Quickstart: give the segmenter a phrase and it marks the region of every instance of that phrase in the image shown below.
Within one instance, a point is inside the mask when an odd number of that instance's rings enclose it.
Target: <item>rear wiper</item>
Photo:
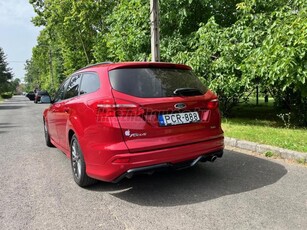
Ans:
[[[195,96],[204,94],[198,89],[194,88],[178,88],[174,90],[173,93],[176,96]]]

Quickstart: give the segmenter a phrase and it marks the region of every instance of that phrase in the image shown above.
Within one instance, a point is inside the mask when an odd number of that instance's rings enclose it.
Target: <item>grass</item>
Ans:
[[[307,153],[307,129],[301,129],[291,128],[291,116],[290,117],[290,123],[288,120],[284,121],[276,115],[285,112],[277,109],[273,105],[272,100],[269,104],[261,103],[257,106],[256,106],[253,101],[248,103],[239,105],[240,106],[235,107],[230,117],[222,119],[222,126],[226,136],[249,141],[275,146],[292,150]],[[290,128],[284,128],[289,126]]]

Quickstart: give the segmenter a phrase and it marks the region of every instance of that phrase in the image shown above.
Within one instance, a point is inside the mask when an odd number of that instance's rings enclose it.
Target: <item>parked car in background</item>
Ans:
[[[165,63],[127,62],[129,63],[102,63],[86,67],[74,73],[64,81],[57,92],[51,106],[44,111],[43,116],[46,146],[55,146],[64,152],[70,160],[74,179],[77,184],[82,187],[92,184],[96,179],[109,182],[117,182],[126,177],[129,178],[136,174],[144,173],[149,174],[167,168],[179,169],[193,166],[200,161],[213,161],[223,155],[224,141],[217,96],[206,87],[194,74],[189,66],[177,64]]]
[[[35,94],[34,104],[35,103],[39,103],[41,99],[42,96],[49,96],[50,97],[49,93],[46,91],[37,91]]]
[[[28,100],[34,101],[35,99],[35,93],[32,91],[29,92],[25,94],[27,95],[24,95],[28,98],[30,99]]]
[[[42,95],[40,99],[40,103],[51,103],[51,97],[48,95]]]

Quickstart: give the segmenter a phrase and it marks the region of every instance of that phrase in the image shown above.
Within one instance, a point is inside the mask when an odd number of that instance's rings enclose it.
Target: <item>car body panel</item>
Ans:
[[[34,101],[35,99],[35,93],[32,91],[28,92],[25,96],[28,98],[30,99],[28,100]]]
[[[135,98],[126,96],[126,101],[133,101],[142,107],[145,111],[145,115],[142,117],[118,117],[125,141],[130,152],[134,152],[145,151],[185,144],[193,143],[201,141],[205,141],[213,136],[217,136],[222,133],[220,125],[220,115],[218,109],[212,111],[205,109],[205,102],[216,97],[209,91],[206,95],[186,98],[179,97],[169,98],[160,98],[153,100],[149,98],[143,99],[138,98],[137,103]],[[183,112],[173,107],[179,103],[184,103],[187,107],[182,111],[197,111],[201,120],[200,122],[196,123],[162,127],[159,126],[157,116],[161,113],[169,114],[170,113]],[[120,98],[124,96],[121,93],[113,92],[114,98]],[[215,119],[216,116],[219,119]]]

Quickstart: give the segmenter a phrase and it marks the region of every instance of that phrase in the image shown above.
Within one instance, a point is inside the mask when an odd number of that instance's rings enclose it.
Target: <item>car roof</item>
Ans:
[[[116,63],[106,62],[102,62],[104,63],[99,63],[87,66],[75,72],[82,72],[86,70],[94,70],[102,68],[107,68],[108,71],[116,69],[131,68],[171,68],[178,69],[191,70],[191,67],[188,66],[183,64],[178,64],[162,62],[122,62]]]

